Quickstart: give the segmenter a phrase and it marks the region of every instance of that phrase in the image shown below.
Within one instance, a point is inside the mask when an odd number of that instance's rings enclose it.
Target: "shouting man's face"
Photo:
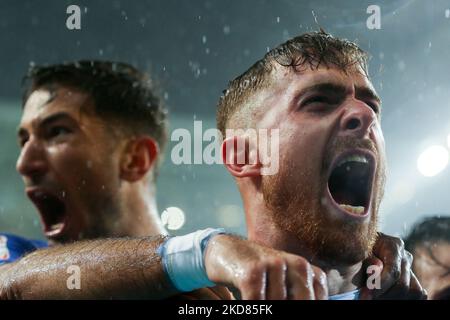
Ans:
[[[34,91],[26,102],[18,133],[21,150],[17,163],[17,169],[23,178],[27,195],[36,207],[40,215],[44,233],[51,242],[64,242],[113,234],[114,224],[118,219],[119,208],[117,203],[119,186],[118,160],[119,156],[110,133],[103,122],[98,117],[81,111],[82,107],[93,108],[88,95],[70,88],[60,87],[53,94],[44,88]]]
[[[262,112],[257,125],[261,128],[278,129],[280,134],[279,157],[280,169],[276,175],[262,177],[263,195],[275,224],[280,228],[296,235],[313,260],[342,265],[352,264],[363,260],[369,254],[376,239],[378,209],[384,188],[385,172],[385,152],[384,141],[380,125],[380,102],[371,83],[361,69],[353,67],[344,72],[339,69],[322,67],[314,70],[306,68],[300,72],[295,72],[290,68],[278,66],[273,74],[272,85],[261,90]]]

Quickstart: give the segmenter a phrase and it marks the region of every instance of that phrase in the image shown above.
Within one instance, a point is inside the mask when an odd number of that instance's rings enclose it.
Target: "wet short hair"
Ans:
[[[299,71],[303,70],[308,67],[312,69],[317,69],[321,66],[337,68],[345,72],[354,66],[360,66],[364,73],[368,76],[368,54],[357,45],[349,40],[336,38],[321,29],[320,31],[306,33],[291,39],[268,52],[263,58],[252,65],[249,69],[229,83],[228,88],[224,90],[218,104],[216,119],[218,128],[224,136],[230,121],[238,111],[246,106],[255,93],[269,85],[271,81],[271,75],[275,65],[279,65]],[[248,127],[244,124],[238,127]]]
[[[113,121],[115,127],[120,126],[119,131],[135,135],[150,135],[158,144],[162,155],[167,141],[167,112],[160,99],[156,94],[150,77],[128,64],[119,62],[90,60],[83,60],[61,64],[41,66],[32,66],[24,78],[23,83],[23,107],[33,91],[43,87],[51,91],[60,86],[66,86],[88,94],[93,102],[94,114],[107,122]]]
[[[431,217],[428,217],[420,221],[414,225],[411,229],[409,233],[404,240],[406,249],[411,252],[414,252],[417,247],[424,246],[428,246],[440,242],[450,243],[450,216],[435,216]]]

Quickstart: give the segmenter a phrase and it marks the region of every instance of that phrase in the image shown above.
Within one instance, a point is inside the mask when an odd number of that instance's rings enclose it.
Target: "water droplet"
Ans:
[[[202,37],[202,42],[204,45],[207,41],[207,38],[204,34]]]
[[[230,32],[231,30],[229,25],[225,25],[223,28],[223,33],[226,35],[230,34]]]

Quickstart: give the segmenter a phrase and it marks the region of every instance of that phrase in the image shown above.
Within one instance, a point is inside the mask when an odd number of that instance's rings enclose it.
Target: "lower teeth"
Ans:
[[[361,206],[354,206],[343,204],[338,205],[344,210],[353,214],[363,215],[362,214],[364,213],[365,207]]]
[[[57,230],[62,228],[63,227],[63,223],[60,223],[53,225],[50,227],[51,231]]]

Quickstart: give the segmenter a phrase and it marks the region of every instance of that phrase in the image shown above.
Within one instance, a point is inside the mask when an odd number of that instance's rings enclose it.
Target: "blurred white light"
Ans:
[[[423,176],[430,177],[435,176],[447,167],[449,155],[447,149],[441,146],[437,146],[432,146],[428,148],[424,151],[422,153],[419,157],[417,161],[417,167],[419,171]]]
[[[238,227],[243,224],[244,218],[244,214],[243,210],[240,206],[234,205],[223,205],[225,206],[221,206],[218,210],[218,221],[221,226],[228,227]]]
[[[177,230],[181,228],[184,224],[185,222],[185,216],[184,211],[177,207],[169,207],[162,212],[161,217],[162,224],[168,228],[170,230]]]

